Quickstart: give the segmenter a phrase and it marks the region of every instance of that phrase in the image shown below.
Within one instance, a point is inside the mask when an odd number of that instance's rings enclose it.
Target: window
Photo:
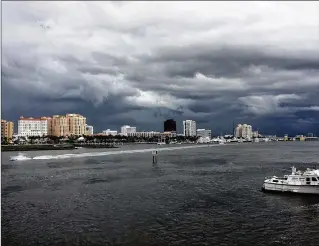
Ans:
[[[271,182],[278,182],[278,180],[274,180]]]
[[[315,182],[317,181],[316,177],[312,177],[312,181],[316,181]]]

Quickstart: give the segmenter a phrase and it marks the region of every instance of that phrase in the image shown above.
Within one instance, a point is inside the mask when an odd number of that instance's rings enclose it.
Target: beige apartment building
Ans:
[[[69,129],[70,136],[71,135],[75,135],[77,136],[86,134],[86,117],[83,116],[79,114],[66,114],[66,118],[68,119]]]
[[[68,114],[64,115],[53,115],[51,121],[50,127],[51,131],[50,130],[51,134],[49,135],[58,136],[66,136],[75,135],[77,136],[86,134],[86,118],[83,116],[79,114]]]
[[[1,121],[1,138],[7,137],[5,138],[10,139],[12,139],[14,131],[14,123],[10,121],[2,120]]]
[[[64,136],[77,135],[77,136],[86,134],[86,119],[84,116],[77,114],[67,114],[65,115],[53,115],[52,117],[28,118],[20,117],[18,124],[18,134],[22,136],[40,136],[51,135],[61,137],[59,136]],[[4,137],[8,133],[12,139],[13,132],[13,122],[6,123],[6,121],[2,121],[2,134]]]
[[[53,115],[50,123],[50,134],[48,135],[59,136],[57,137],[70,135],[69,128],[68,118],[66,116],[58,115]]]

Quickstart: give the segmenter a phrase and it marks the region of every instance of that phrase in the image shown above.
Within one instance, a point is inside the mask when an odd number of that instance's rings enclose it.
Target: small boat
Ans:
[[[304,171],[297,170],[295,167],[292,167],[292,173],[289,175],[284,175],[284,177],[280,177],[272,176],[274,177],[265,178],[262,188],[263,191],[286,192],[305,194],[319,194],[319,169],[315,168],[312,169],[308,168]]]
[[[10,157],[10,161],[18,161],[29,160],[33,158],[23,155],[25,154],[19,153],[19,155],[18,156],[14,156]]]

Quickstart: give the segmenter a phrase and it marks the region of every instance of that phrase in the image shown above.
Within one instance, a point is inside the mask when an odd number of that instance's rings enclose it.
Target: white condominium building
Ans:
[[[185,120],[187,121],[183,121],[183,130],[184,136],[196,136],[196,122],[192,120]]]
[[[20,119],[18,121],[18,135],[21,136],[29,137],[30,136],[43,136],[48,135],[48,131],[49,121],[52,119],[50,118],[45,117],[37,118],[31,118],[33,117],[28,118],[20,117]]]
[[[115,136],[119,133],[115,130],[106,129],[108,130],[103,130],[102,133],[104,135],[108,135]]]
[[[238,124],[235,130],[235,134],[237,138],[251,139],[253,135],[252,128],[252,126],[247,124]]]
[[[125,136],[128,136],[128,133],[135,133],[136,131],[136,127],[132,127],[128,125],[125,125],[121,127],[121,134]]]
[[[240,138],[241,136],[242,129],[242,125],[240,124],[239,123],[235,129],[235,136],[236,138]]]

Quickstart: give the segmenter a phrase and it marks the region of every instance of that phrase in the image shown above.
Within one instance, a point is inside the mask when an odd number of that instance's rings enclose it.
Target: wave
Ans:
[[[10,161],[18,161],[31,160],[32,158],[27,156],[22,153],[20,153],[16,156],[12,156],[10,157]]]
[[[59,159],[80,158],[87,157],[104,156],[111,155],[124,154],[139,153],[143,153],[155,151],[159,152],[162,151],[169,151],[183,149],[196,148],[209,147],[218,146],[222,146],[220,145],[191,145],[193,146],[175,147],[170,147],[156,148],[148,149],[128,150],[115,151],[101,152],[92,152],[84,153],[72,154],[52,155],[35,156],[31,159],[38,160],[44,160]]]

